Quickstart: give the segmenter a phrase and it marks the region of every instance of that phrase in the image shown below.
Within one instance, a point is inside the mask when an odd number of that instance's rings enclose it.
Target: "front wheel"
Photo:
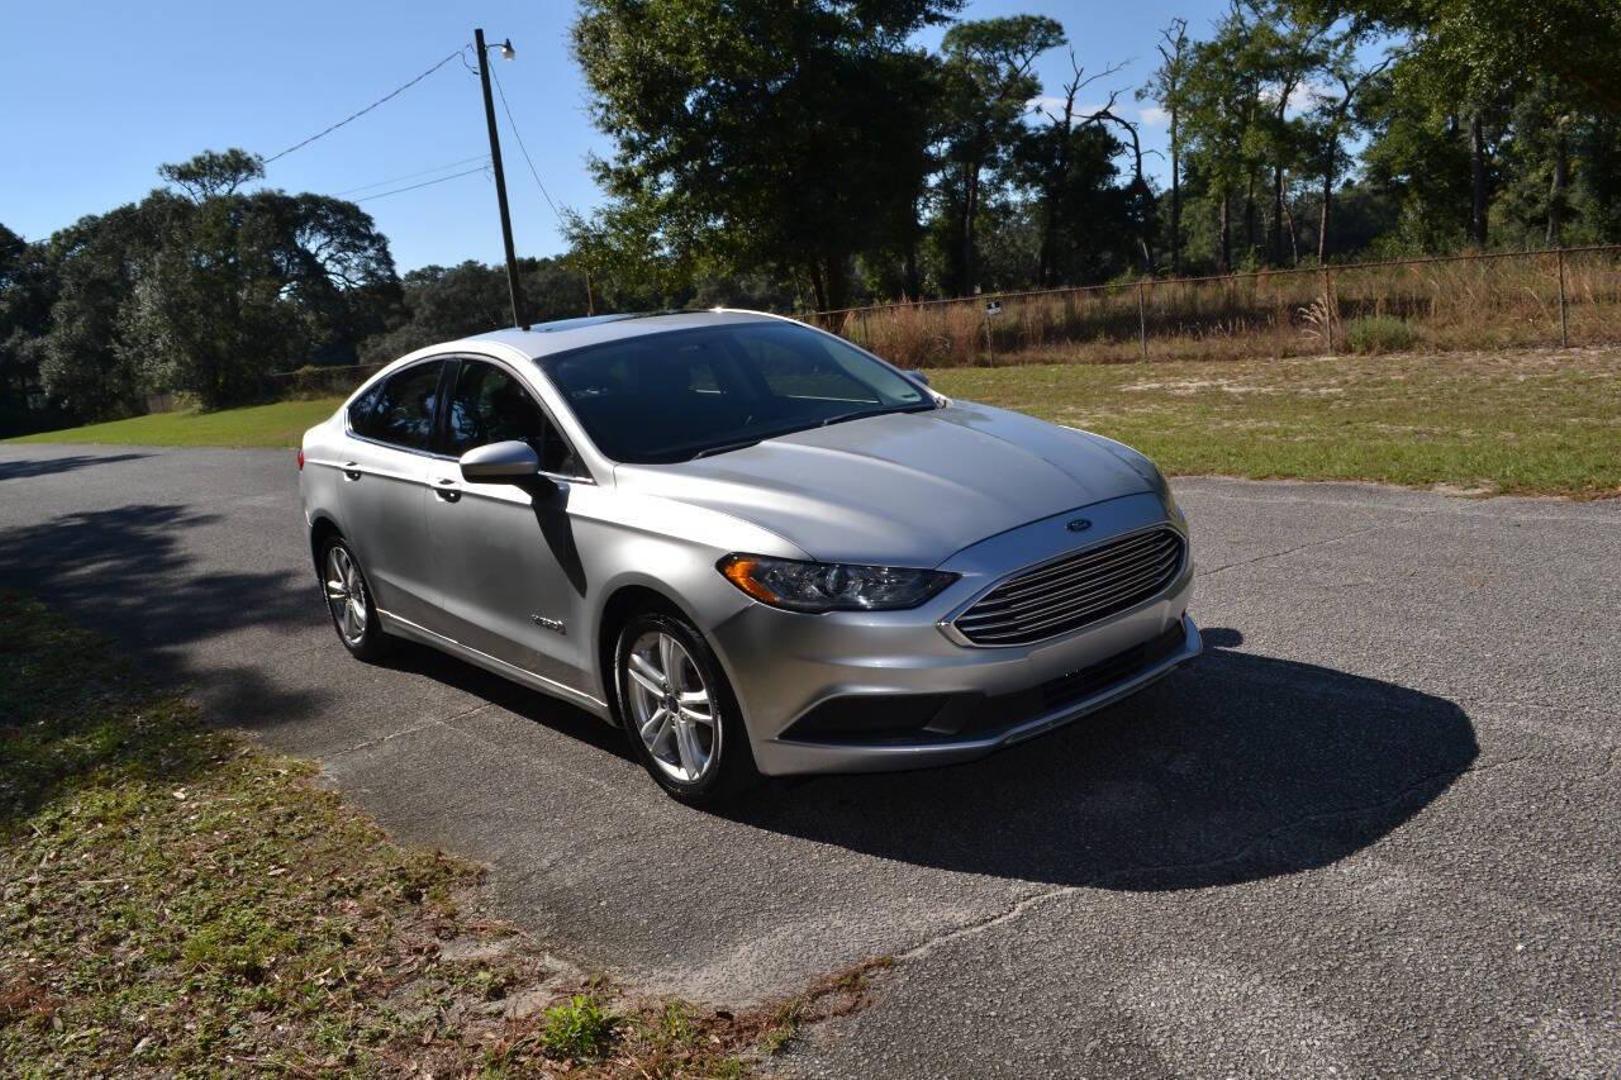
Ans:
[[[739,708],[715,656],[699,633],[682,619],[652,611],[632,617],[620,632],[614,656],[618,714],[644,767],[668,794],[691,806],[715,806],[754,786],[759,777]]]
[[[340,639],[351,654],[364,661],[376,661],[387,653],[390,641],[383,633],[366,579],[355,556],[341,536],[333,536],[323,544],[320,561],[323,589],[330,615]]]

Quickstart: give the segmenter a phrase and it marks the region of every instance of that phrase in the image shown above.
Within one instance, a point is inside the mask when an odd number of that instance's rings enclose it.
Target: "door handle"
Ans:
[[[358,462],[354,461],[347,461],[342,467],[342,471],[346,480],[352,482],[360,480],[363,474],[357,467]]]
[[[461,491],[454,488],[455,480],[448,478],[438,480],[435,494],[440,500],[450,503],[458,502],[461,497]]]

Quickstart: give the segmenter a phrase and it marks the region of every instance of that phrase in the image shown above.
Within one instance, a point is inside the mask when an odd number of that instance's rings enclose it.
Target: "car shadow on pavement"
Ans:
[[[398,640],[389,654],[377,663],[382,667],[424,676],[473,696],[530,721],[632,762],[636,760],[622,730],[571,704],[535,691],[433,648],[410,641]]]
[[[1327,865],[1375,842],[1421,810],[1467,769],[1478,753],[1472,723],[1454,703],[1415,690],[1308,664],[1231,651],[1243,638],[1234,630],[1207,630],[1205,656],[1128,701],[980,762],[927,772],[822,778],[782,787],[731,815],[753,826],[916,865],[1049,883],[1135,890],[1166,890],[1235,883]]]
[[[0,460],[0,481],[53,475],[89,467],[142,459],[151,455],[140,453],[120,453],[97,455],[74,455],[45,459]]]

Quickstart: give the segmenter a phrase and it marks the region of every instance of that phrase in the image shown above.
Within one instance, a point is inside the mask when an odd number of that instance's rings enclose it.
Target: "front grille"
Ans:
[[[1022,645],[1064,634],[1133,607],[1162,591],[1175,579],[1183,561],[1184,543],[1179,533],[1165,526],[1114,540],[1047,563],[1009,579],[994,588],[955,620],[953,624],[966,640],[979,645]]]

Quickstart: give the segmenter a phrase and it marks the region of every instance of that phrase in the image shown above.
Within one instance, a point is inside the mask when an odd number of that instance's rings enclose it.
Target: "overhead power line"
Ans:
[[[265,159],[264,164],[269,164],[308,145],[346,125],[392,99],[429,76],[462,54],[462,50],[458,49],[444,57],[431,67],[381,98],[352,114],[307,138]]]
[[[484,166],[475,168],[391,190],[360,198],[353,201],[359,203],[402,193],[486,171]]]
[[[562,217],[540,178],[514,119],[498,76],[493,66],[489,71],[494,78],[496,88],[512,131],[538,188],[560,225],[564,224]]]
[[[488,160],[489,155],[484,153],[434,167],[396,176],[375,182],[332,193],[333,197],[339,197],[376,188],[383,187],[403,181],[429,175],[477,161],[483,162]]]

